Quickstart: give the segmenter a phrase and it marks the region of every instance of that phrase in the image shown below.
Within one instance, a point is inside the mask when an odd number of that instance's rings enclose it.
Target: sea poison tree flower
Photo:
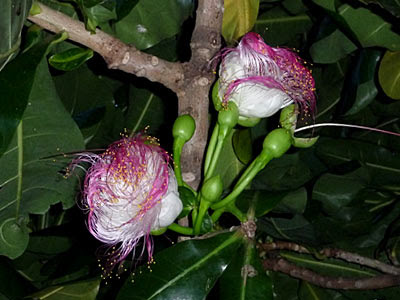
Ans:
[[[219,96],[225,104],[229,101],[233,101],[238,106],[240,116],[261,118],[270,116],[274,114],[280,109],[285,107],[294,102],[299,106],[301,112],[306,113],[313,113],[315,106],[315,83],[310,71],[304,66],[300,57],[290,50],[283,48],[275,48],[268,46],[258,34],[250,32],[243,37],[236,48],[226,48],[222,50],[221,55],[222,60],[219,73],[220,78],[219,89]]]
[[[173,170],[169,165],[169,155],[155,142],[154,138],[147,137],[140,134],[130,138],[126,137],[111,144],[103,154],[84,153],[72,162],[72,168],[83,162],[89,162],[91,165],[86,174],[83,193],[83,206],[88,212],[87,226],[90,232],[95,238],[109,246],[107,266],[111,268],[124,260],[131,251],[135,249],[142,237],[144,238],[144,244],[142,254],[146,246],[149,258],[151,260],[153,247],[150,232],[170,225],[182,211],[182,203],[179,197],[177,184]]]

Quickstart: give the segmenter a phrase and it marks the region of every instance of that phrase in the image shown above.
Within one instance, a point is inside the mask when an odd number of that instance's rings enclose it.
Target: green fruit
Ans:
[[[219,200],[221,195],[223,191],[223,184],[221,179],[219,175],[217,175],[205,181],[201,189],[201,194],[204,199],[210,202],[214,202]]]
[[[292,143],[292,136],[289,130],[283,128],[279,128],[274,130],[268,134],[263,143],[263,149],[269,153],[274,157],[272,158],[277,158],[283,155],[290,147]]]
[[[172,131],[173,132],[173,136],[175,139],[180,138],[186,142],[191,139],[194,133],[196,127],[194,119],[189,115],[187,113],[186,115],[182,115],[177,118],[174,123]]]

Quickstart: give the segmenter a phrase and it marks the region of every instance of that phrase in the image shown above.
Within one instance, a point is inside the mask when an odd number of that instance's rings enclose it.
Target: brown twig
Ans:
[[[324,288],[350,290],[348,289],[361,290],[366,290],[386,288],[400,285],[400,276],[390,275],[379,275],[367,278],[348,278],[324,276],[305,268],[301,267],[289,262],[282,258],[268,258],[263,260],[263,266],[265,270],[271,270],[284,273],[292,277],[303,280]]]
[[[384,263],[378,260],[362,256],[358,254],[345,251],[340,249],[332,248],[326,248],[318,251],[319,254],[328,258],[334,258],[343,260],[347,262],[354,263],[364,266],[369,267],[387,274],[394,275],[400,275],[400,268]],[[274,241],[276,242],[260,244],[259,247],[265,251],[280,250],[288,250],[293,251],[299,253],[312,254],[309,250],[302,246],[295,243],[280,241]]]

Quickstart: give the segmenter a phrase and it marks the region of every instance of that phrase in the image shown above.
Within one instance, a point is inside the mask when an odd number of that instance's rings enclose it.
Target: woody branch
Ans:
[[[209,61],[220,48],[221,43],[220,39],[222,22],[223,0],[199,0],[196,15],[196,22],[191,41],[192,55],[190,61],[185,63],[175,62],[169,62],[152,55],[147,54],[98,29],[92,34],[86,30],[83,23],[68,16],[39,3],[41,13],[27,17],[30,21],[52,32],[57,33],[64,31],[68,33],[69,39],[87,47],[101,55],[107,63],[109,68],[116,69],[142,77],[155,82],[159,82],[177,94],[179,103],[179,114],[190,113],[196,121],[196,131],[191,141],[184,147],[182,155],[182,172],[185,178],[192,187],[197,188],[201,180],[201,165],[207,138],[208,122],[208,93],[215,76],[209,68]]]

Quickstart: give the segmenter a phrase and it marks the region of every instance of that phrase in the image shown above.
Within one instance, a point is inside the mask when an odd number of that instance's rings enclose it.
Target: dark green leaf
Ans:
[[[365,168],[371,172],[368,176],[372,176],[375,184],[381,185],[389,189],[396,189],[400,172],[400,155],[392,152],[382,147],[368,143],[351,140],[337,139],[327,139],[325,140],[321,140],[317,145],[317,155],[325,162],[332,166],[350,162],[353,161],[357,161],[366,167]]]
[[[331,290],[319,288],[305,281],[301,281],[300,288],[298,293],[299,299],[300,300],[324,300],[329,299],[334,300],[338,300],[341,298],[335,297],[334,296],[335,292]]]
[[[309,168],[300,158],[299,153],[287,154],[278,159],[270,161],[266,167],[257,175],[253,181],[253,187],[256,189],[261,189],[275,191],[293,189],[297,189],[311,179],[312,175]]]
[[[400,99],[400,51],[394,52],[387,51],[384,56],[381,62],[379,70],[379,81],[382,88],[386,94],[390,97],[394,99]]]
[[[29,213],[42,214],[46,212],[52,204],[62,202],[65,209],[75,204],[76,178],[72,177],[66,180],[59,171],[66,165],[53,159],[46,159],[45,157],[61,153],[80,150],[84,148],[82,136],[75,124],[62,105],[57,95],[46,64],[44,60],[38,67],[29,97],[27,106],[17,130],[7,150],[0,160],[0,167],[2,171],[0,175],[0,196],[2,200],[0,210],[0,222],[3,226],[13,224],[21,226],[20,218],[25,218]],[[17,248],[8,248],[8,241],[1,241],[2,254],[15,258],[25,250],[26,244],[26,230],[22,226],[18,231],[24,244],[18,244]]]
[[[365,184],[361,178],[357,178],[356,175],[348,175],[348,176],[329,174],[325,174],[319,178],[314,187],[313,192],[313,199],[321,201],[323,205],[325,212],[329,214],[334,214],[341,208],[349,204],[365,186]]]
[[[233,148],[238,159],[244,164],[248,164],[250,161],[252,157],[252,144],[251,133],[250,129],[244,129],[242,130],[238,130],[234,133],[232,138]]]
[[[124,18],[115,23],[115,31],[118,38],[127,43],[130,43],[140,50],[149,48],[167,38],[174,36],[180,31],[180,27],[184,20],[190,16],[193,8],[193,2],[190,0],[176,1],[178,0],[155,0],[151,1],[141,0]]]
[[[375,98],[378,93],[378,91],[375,85],[375,81],[377,66],[382,54],[381,50],[369,49],[361,51],[356,64],[352,71],[352,78],[351,83],[353,84],[348,85],[348,90],[346,90],[346,95],[354,94],[355,100],[351,108],[347,111],[346,116],[352,115],[357,113],[363,109],[371,103]]]
[[[247,213],[250,206],[255,207],[255,217],[260,217],[266,214],[270,211],[274,209],[278,204],[278,203],[282,201],[286,194],[285,192],[281,192],[273,193],[267,191],[257,190],[244,190],[239,197],[236,203],[238,207],[243,213]]]
[[[398,1],[388,0],[358,0],[361,2],[369,4],[374,4],[378,5],[386,10],[393,15],[399,18],[400,16],[400,4]]]
[[[17,271],[9,262],[8,260],[3,257],[0,260],[0,299],[21,299],[28,294],[34,291],[33,286],[21,275],[20,270]]]
[[[88,60],[93,57],[93,51],[90,49],[72,48],[65,51],[51,56],[49,60],[50,65],[59,70],[66,71],[70,71],[76,69]]]
[[[0,72],[3,68],[13,57],[18,52],[21,40],[21,31],[32,4],[32,0],[2,0],[0,11],[0,37],[1,35],[0,43]]]
[[[144,267],[140,268],[131,279],[127,280],[117,296],[117,300],[132,299],[187,299],[194,300],[199,299],[204,299],[217,280],[230,262],[242,240],[240,234],[236,233],[224,233],[212,238],[201,240],[193,240],[182,242],[159,253],[154,258],[156,264],[151,265],[151,271]]]
[[[146,89],[140,89],[131,87],[129,93],[129,107],[126,116],[125,126],[129,131],[137,133],[144,131],[147,126],[149,130],[147,132],[151,134],[156,132],[159,130],[165,119],[164,112],[165,106],[163,100],[152,92]]]
[[[291,219],[285,218],[264,218],[259,220],[258,225],[259,230],[267,233],[276,238],[296,241],[302,243],[309,243],[312,245],[317,244],[315,233],[313,227],[302,215],[296,214]]]
[[[38,299],[55,300],[68,300],[72,299],[91,300],[95,300],[99,290],[100,280],[96,279],[93,280],[83,281],[65,285],[60,285],[52,287],[47,288],[43,290],[33,294],[28,297],[30,298]]]
[[[181,213],[178,218],[181,218],[187,216],[192,209],[193,209],[196,204],[196,197],[193,192],[189,189],[185,187],[180,186],[179,189],[179,195],[181,200],[183,204],[183,209]]]
[[[246,242],[240,249],[235,256],[233,260],[229,265],[226,271],[222,275],[220,283],[220,291],[221,299],[232,299],[249,300],[264,299],[266,300],[273,299],[271,278],[267,276],[262,266],[256,250],[254,244],[250,242]]]
[[[238,158],[235,153],[233,146],[233,140],[232,138],[236,130],[233,130],[229,136],[225,140],[221,153],[222,153],[219,158],[216,166],[215,173],[220,175],[224,185],[225,189],[229,187],[234,181],[245,166]]]
[[[281,252],[280,255],[289,261],[294,263],[302,267],[310,269],[327,276],[359,277],[373,277],[377,272],[363,268],[358,265],[340,261],[338,260],[328,258],[320,260],[316,260],[310,255],[306,255],[294,253],[285,253]]]
[[[5,67],[0,73],[0,90],[2,95],[0,115],[0,157],[1,157],[9,144],[20,121],[28,102],[28,98],[32,90],[32,85],[34,81],[38,66],[43,57],[47,52],[52,40],[46,40],[36,45],[27,52],[24,53]]]
[[[277,8],[268,11],[261,15],[257,20],[254,26],[254,30],[262,36],[268,44],[274,46],[287,45],[293,47],[297,47],[301,44],[297,42],[301,38],[302,34],[307,33],[311,29],[312,25],[310,17],[306,14],[302,14],[295,16],[288,15],[284,10]]]
[[[334,31],[334,32],[313,44],[310,49],[310,54],[312,58],[315,63],[321,63],[325,64],[334,63],[356,50],[357,46],[341,31],[338,29]]]
[[[277,272],[270,272],[273,281],[273,285],[274,295],[274,299],[277,300],[299,300],[297,293],[299,289],[299,280],[295,279],[294,278],[284,274]]]
[[[342,17],[363,47],[370,47],[377,46],[386,48],[392,51],[400,50],[400,35],[396,34],[391,28],[391,24],[384,21],[384,19],[365,8],[362,7],[358,8],[354,8],[347,4],[345,4],[338,8],[338,13]]]

